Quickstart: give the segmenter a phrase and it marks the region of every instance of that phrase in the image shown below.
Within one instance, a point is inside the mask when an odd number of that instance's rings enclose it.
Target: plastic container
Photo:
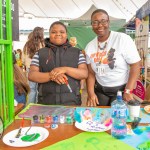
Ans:
[[[127,107],[126,103],[122,100],[122,92],[118,91],[117,94],[117,98],[116,100],[112,102],[111,106],[112,116],[112,122],[111,135],[116,138],[119,139],[125,138],[127,133],[126,118],[127,120]]]

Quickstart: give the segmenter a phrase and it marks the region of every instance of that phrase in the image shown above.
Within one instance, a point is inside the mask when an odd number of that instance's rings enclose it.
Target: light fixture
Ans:
[[[24,15],[24,18],[30,19],[34,19],[35,17],[33,14],[29,13],[24,13],[23,17]]]

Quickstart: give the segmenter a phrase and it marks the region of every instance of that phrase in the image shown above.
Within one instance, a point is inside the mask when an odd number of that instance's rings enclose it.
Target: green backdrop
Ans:
[[[97,35],[93,32],[91,25],[91,21],[87,20],[88,21],[78,20],[61,20],[61,22],[63,22],[66,26],[67,24],[68,36],[68,40],[71,37],[76,37],[77,39],[77,47],[81,49],[85,49],[86,45]],[[125,32],[125,28],[123,27],[125,23],[125,20],[123,19],[119,19],[121,20],[111,20],[110,23],[110,30],[121,32]]]

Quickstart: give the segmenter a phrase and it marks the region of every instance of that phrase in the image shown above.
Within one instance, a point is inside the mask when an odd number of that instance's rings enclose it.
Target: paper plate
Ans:
[[[148,113],[150,113],[150,105],[148,105],[144,107],[144,110]]]
[[[16,134],[18,133],[18,129],[12,131],[6,134],[3,138],[3,142],[7,145],[14,147],[25,147],[34,145],[39,143],[43,141],[48,137],[49,133],[50,132],[46,129],[42,127],[35,127],[33,126],[28,132],[27,134],[39,133],[40,135],[40,137],[34,141],[30,142],[26,142],[21,140],[21,137],[25,136],[26,131],[30,128],[28,127],[26,127],[22,128],[21,135],[19,138],[15,138]]]
[[[112,123],[111,123],[107,126],[103,125],[105,124],[100,124],[99,122],[91,121],[84,121],[80,123],[76,121],[75,124],[76,127],[81,130],[89,132],[103,132],[111,129],[112,125]]]

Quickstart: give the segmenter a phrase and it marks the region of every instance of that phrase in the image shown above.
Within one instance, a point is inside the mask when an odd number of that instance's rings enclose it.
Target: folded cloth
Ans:
[[[150,140],[146,140],[148,141],[143,142],[145,143],[139,144],[137,148],[140,150],[150,150]]]

